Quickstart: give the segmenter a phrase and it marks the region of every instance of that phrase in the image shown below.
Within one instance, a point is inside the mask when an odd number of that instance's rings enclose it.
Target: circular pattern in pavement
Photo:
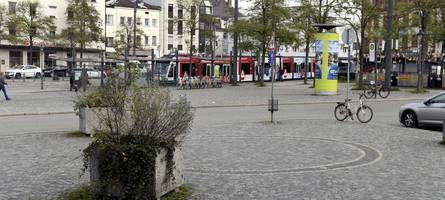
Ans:
[[[309,172],[332,170],[362,166],[371,164],[377,161],[381,158],[381,154],[377,149],[360,144],[329,139],[291,136],[266,136],[262,137],[248,136],[220,136],[216,137],[204,137],[189,140],[184,152],[189,162],[184,165],[191,167],[184,170],[190,173],[213,174],[241,174],[248,175]]]

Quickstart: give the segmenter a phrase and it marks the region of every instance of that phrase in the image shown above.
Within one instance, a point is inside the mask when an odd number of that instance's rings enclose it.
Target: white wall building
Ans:
[[[137,39],[141,42],[140,48],[137,49],[136,56],[140,57],[151,56],[151,50],[155,50],[155,56],[162,56],[160,38],[161,31],[160,26],[160,19],[161,7],[152,5],[145,3],[139,3],[137,11],[137,29],[141,30],[144,34]],[[129,0],[121,0],[117,1],[108,1],[106,13],[107,16],[105,21],[106,26],[107,48],[107,52],[114,52],[113,43],[119,40],[118,32],[122,30],[126,26],[133,26],[134,21],[134,2]],[[130,55],[132,55],[132,50],[129,51]]]

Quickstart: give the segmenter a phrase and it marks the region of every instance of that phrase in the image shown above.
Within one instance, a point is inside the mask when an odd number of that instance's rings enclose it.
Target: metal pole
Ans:
[[[175,84],[176,86],[177,84],[178,79],[179,61],[179,53],[177,48],[175,52],[176,56],[176,60],[175,63],[176,61],[175,65],[176,64],[174,68],[173,67],[174,71],[173,76]]]
[[[104,57],[106,53],[105,52],[105,51],[102,52],[101,61],[101,84],[100,82],[102,88],[104,85]]]
[[[134,12],[133,29],[133,56],[136,57],[136,47],[137,43],[136,38],[137,20],[137,5],[139,0],[135,0],[134,3]]]
[[[385,44],[385,78],[384,87],[387,89],[391,88],[390,87],[390,77],[392,69],[392,42],[393,22],[393,0],[387,0],[388,15],[387,18],[387,32]]]
[[[86,86],[88,78],[85,76],[87,75],[86,68],[86,64],[83,64],[83,70],[82,74],[83,72],[82,79],[82,84],[81,84],[83,88],[83,92],[86,92]]]
[[[378,45],[378,39],[376,42],[375,54],[374,58],[375,56],[375,73],[374,71],[375,76],[374,79],[376,85],[377,83],[377,77],[378,73],[377,72],[378,68],[377,57],[378,47],[377,43]],[[376,87],[375,92],[374,98],[376,99],[377,97],[377,89]]]
[[[43,70],[42,70],[43,68],[44,62],[44,58],[43,47],[41,47],[40,52],[40,61],[41,59],[40,64],[41,66],[40,67],[42,71],[42,72],[40,76],[41,82],[41,90],[45,89],[44,88],[43,83]],[[26,76],[25,77],[26,79]]]
[[[350,60],[351,54],[350,50],[351,50],[349,38],[350,38],[349,32],[350,34],[350,29],[347,29],[346,31],[347,36],[346,43],[348,46],[348,57],[347,59],[348,63],[347,70],[347,98],[345,99],[349,99],[350,93],[349,95],[350,91],[350,68],[351,64]]]
[[[232,86],[236,86],[237,84],[237,74],[238,58],[237,60],[238,52],[238,33],[236,32],[234,33],[233,50],[233,62],[234,64],[232,66]],[[240,0],[235,0],[235,8],[234,19],[234,23],[237,23],[238,21],[238,11],[239,13],[238,2]]]

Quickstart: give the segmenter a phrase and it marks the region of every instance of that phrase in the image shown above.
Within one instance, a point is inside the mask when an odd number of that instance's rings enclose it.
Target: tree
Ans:
[[[192,69],[192,57],[194,52],[196,51],[194,43],[194,37],[199,27],[199,20],[198,9],[201,3],[201,0],[178,0],[178,7],[183,10],[184,16],[180,19],[178,19],[178,21],[182,21],[184,28],[184,32],[187,33],[190,38],[186,43],[188,43],[189,55],[189,82],[191,85]]]
[[[101,23],[102,23],[100,15],[93,4],[88,0],[70,0],[66,10],[66,15],[67,19],[68,27],[67,29],[63,30],[64,35],[71,38],[65,38],[68,40],[72,40],[73,47],[74,49],[78,44],[80,48],[80,57],[83,58],[83,51],[88,43],[93,42],[99,42],[102,37],[99,36],[102,30],[101,27]],[[76,55],[72,55],[75,57]],[[80,64],[82,65],[82,61]]]
[[[17,43],[26,39],[28,40],[29,44],[29,49],[30,55],[28,60],[28,64],[32,65],[32,48],[34,43],[34,39],[38,38],[41,39],[46,39],[49,35],[48,30],[55,30],[54,23],[51,17],[45,15],[39,1],[29,0],[25,0],[23,1],[19,1],[17,4],[16,10],[14,14],[10,16],[10,26],[15,26],[16,34],[9,38],[12,43]]]
[[[293,28],[301,33],[300,36],[302,41],[305,45],[305,65],[304,63],[305,68],[303,72],[304,74],[304,84],[307,84],[307,73],[306,73],[309,68],[309,61],[308,63],[309,57],[310,45],[314,43],[315,39],[315,34],[317,33],[317,29],[312,25],[321,18],[318,17],[325,15],[320,15],[316,16],[313,14],[318,12],[316,8],[312,3],[311,0],[302,0],[301,5],[293,9],[294,10],[292,18],[292,23],[293,21],[292,28]]]
[[[280,45],[286,45],[293,44],[296,39],[295,34],[290,32],[287,25],[289,24],[289,15],[290,17],[289,9],[286,8],[284,0],[255,0],[251,3],[253,4],[249,9],[250,12],[249,17],[249,22],[252,25],[245,27],[253,30],[246,30],[244,31],[250,33],[252,38],[258,42],[259,46],[259,51],[261,55],[261,60],[259,70],[259,85],[264,85],[264,74],[265,58],[268,48],[272,45],[271,40],[275,32],[275,41],[276,47]]]
[[[357,43],[359,47],[359,73],[358,88],[363,88],[363,80],[364,58],[364,54],[366,45],[369,41],[369,35],[371,30],[370,21],[376,21],[381,15],[381,11],[382,9],[378,6],[367,0],[337,0],[337,5],[335,10],[336,14],[348,24],[350,25],[353,30],[359,37]],[[355,20],[358,19],[358,22]]]
[[[7,33],[6,31],[8,23],[8,19],[6,13],[6,9],[4,5],[0,4],[0,42],[5,39],[7,39],[8,34]]]

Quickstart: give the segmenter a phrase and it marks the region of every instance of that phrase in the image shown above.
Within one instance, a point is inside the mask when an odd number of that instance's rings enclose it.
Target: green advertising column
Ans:
[[[315,66],[315,95],[337,95],[338,91],[338,73],[339,67],[338,67],[339,35],[336,33],[319,33],[315,35],[316,41],[316,56],[317,62]]]

